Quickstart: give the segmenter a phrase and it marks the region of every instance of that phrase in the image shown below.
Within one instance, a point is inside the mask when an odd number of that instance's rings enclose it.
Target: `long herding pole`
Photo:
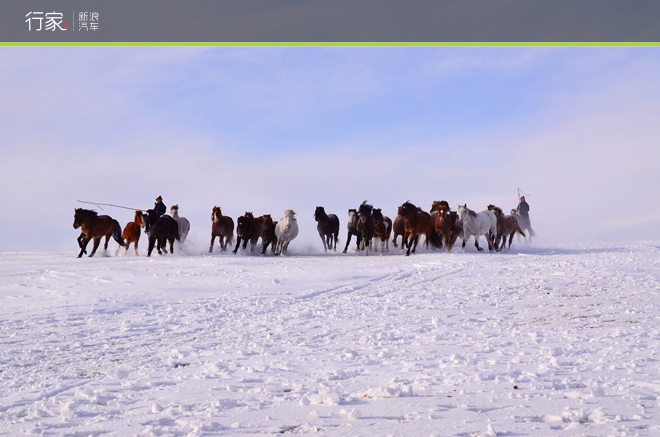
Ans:
[[[524,196],[528,196],[530,195],[523,192],[518,188],[518,199],[520,202],[521,193]]]
[[[144,210],[141,208],[133,208],[117,205],[104,203],[100,203],[89,201],[87,201],[77,200],[77,202],[88,204],[97,205],[102,211],[103,209],[101,205],[114,207],[131,210]]]

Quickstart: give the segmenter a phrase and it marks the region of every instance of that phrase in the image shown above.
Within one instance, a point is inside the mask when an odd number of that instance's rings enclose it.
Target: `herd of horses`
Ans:
[[[347,238],[343,253],[347,253],[352,237],[356,236],[356,251],[364,251],[367,256],[370,250],[383,253],[388,252],[390,236],[394,247],[398,249],[397,238],[401,236],[401,249],[406,249],[406,256],[415,253],[421,235],[427,248],[437,248],[450,252],[459,237],[464,248],[472,235],[478,252],[484,250],[479,244],[480,237],[485,236],[490,251],[501,251],[506,247],[507,237],[509,250],[516,233],[529,240],[535,235],[528,217],[522,217],[513,209],[508,216],[496,205],[488,205],[487,209],[478,213],[468,208],[467,204],[459,205],[456,211],[452,211],[447,201],[433,201],[429,213],[408,201],[399,206],[394,221],[365,201],[357,209],[348,209]],[[80,208],[75,210],[73,228],[82,230],[78,240],[80,249],[79,258],[85,253],[89,241],[94,240],[94,244],[90,257],[95,254],[103,237],[105,251],[111,237],[122,247],[128,251],[130,244],[134,245],[135,254],[138,255],[138,244],[142,228],[148,237],[148,257],[155,247],[159,254],[170,252],[174,254],[174,241],[184,242],[190,228],[189,220],[178,215],[178,205],[173,205],[170,210],[170,215],[161,215],[154,210],[135,211],[134,221],[127,224],[123,231],[117,221],[106,215],[99,215],[94,211]],[[211,216],[212,223],[209,253],[213,252],[215,239],[218,238],[221,252],[234,244],[234,232],[237,238],[233,252],[247,251],[248,242],[252,253],[261,238],[261,255],[266,254],[269,245],[273,254],[284,255],[287,251],[289,244],[298,234],[296,214],[293,210],[285,210],[283,218],[275,222],[269,213],[255,218],[253,212],[247,212],[236,219],[236,227],[232,218],[223,214],[220,207],[214,205]],[[340,221],[336,214],[327,214],[323,207],[317,206],[314,213],[317,229],[325,251],[336,251],[340,229]]]

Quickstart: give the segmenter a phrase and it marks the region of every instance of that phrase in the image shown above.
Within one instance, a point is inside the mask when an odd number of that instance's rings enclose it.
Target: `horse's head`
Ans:
[[[356,209],[349,209],[348,212],[348,218],[349,224],[355,225],[354,224],[357,222],[358,218],[358,214]]]
[[[212,212],[211,220],[216,223],[221,219],[222,215],[220,207],[214,206]]]
[[[374,222],[375,224],[379,224],[383,222],[384,218],[383,220],[382,209],[380,208],[373,210],[373,216]]]
[[[459,204],[458,207],[457,211],[458,217],[461,220],[463,220],[463,218],[467,213],[468,209],[466,204],[462,205]]]
[[[402,214],[404,217],[408,217],[412,215],[417,213],[418,209],[416,206],[408,201],[407,201],[400,207],[401,209]]]
[[[403,207],[401,206],[400,205],[397,209],[397,216],[399,217],[403,217]]]
[[[328,217],[324,209],[325,208],[321,206],[317,206],[315,210],[314,217],[315,221],[325,220]]]
[[[372,215],[373,207],[372,205],[367,204],[367,203],[366,199],[360,206],[358,210],[359,212],[359,219],[364,223],[366,223],[371,216]]]
[[[136,224],[142,228],[146,227],[145,226],[145,222],[144,213],[140,210],[136,210],[135,212],[134,221]]]
[[[75,209],[73,227],[74,229],[78,229],[82,224],[83,217],[82,208],[77,208],[79,209]]]

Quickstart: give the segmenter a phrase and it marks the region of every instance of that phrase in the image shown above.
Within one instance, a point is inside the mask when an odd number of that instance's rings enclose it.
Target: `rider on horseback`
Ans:
[[[154,209],[159,215],[163,215],[165,214],[167,210],[165,205],[162,201],[162,196],[157,196],[155,204]]]
[[[525,196],[520,196],[520,201],[516,210],[523,219],[529,220],[529,212],[530,208],[528,204],[525,200]]]

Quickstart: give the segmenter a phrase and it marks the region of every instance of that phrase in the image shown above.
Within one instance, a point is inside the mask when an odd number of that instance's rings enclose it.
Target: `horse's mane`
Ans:
[[[97,217],[98,215],[98,213],[97,212],[93,210],[89,210],[81,208],[76,209],[76,212],[80,212],[84,215],[86,216],[90,216]]]
[[[472,210],[468,208],[466,204],[463,206],[469,215],[473,217],[478,217],[478,214]],[[461,205],[458,206],[461,207]]]
[[[296,214],[295,211],[288,209],[284,211],[284,213],[285,217],[289,217],[294,218],[295,214]]]
[[[380,208],[376,209],[373,209],[372,213],[375,220],[376,219],[382,219],[383,217],[382,213],[382,209]]]
[[[178,204],[176,205],[172,205],[170,208],[170,210],[178,210],[179,206],[178,208]]]
[[[245,212],[244,216],[247,218],[251,218],[254,219],[253,213],[251,212]]]
[[[368,204],[366,199],[365,201],[363,201],[359,208],[360,214],[367,214],[367,215],[371,214],[373,210],[373,206]]]
[[[443,200],[441,201],[433,201],[432,203],[431,212],[435,211],[436,209],[437,211],[440,206],[444,206],[448,211],[451,211],[450,207],[447,201]]]
[[[501,208],[500,208],[492,204],[488,206],[488,209],[495,213],[495,214],[499,216],[503,216],[504,214]]]

